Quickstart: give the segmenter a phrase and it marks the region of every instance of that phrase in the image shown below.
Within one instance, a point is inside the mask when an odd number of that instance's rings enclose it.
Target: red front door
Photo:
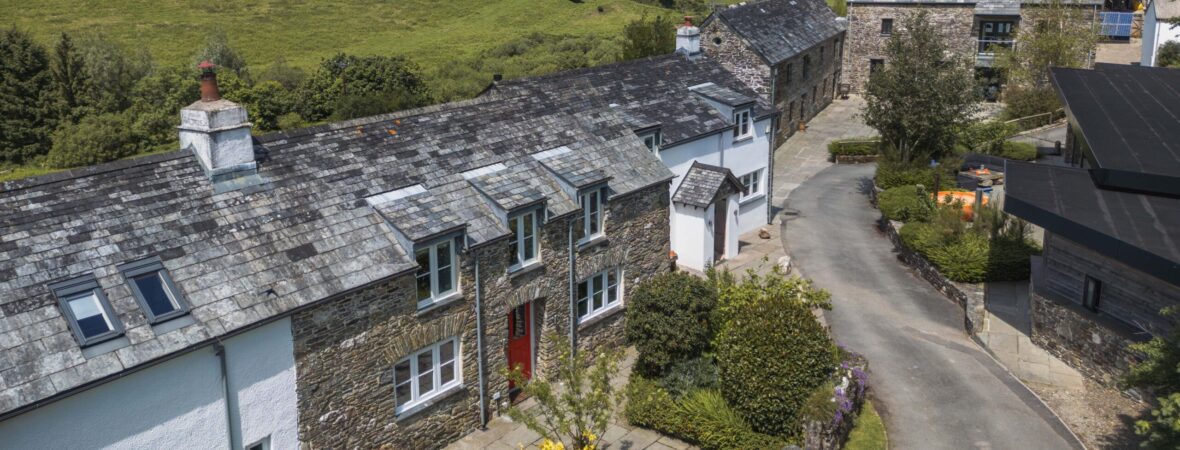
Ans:
[[[508,363],[510,367],[520,367],[526,379],[531,378],[532,360],[532,343],[531,332],[532,324],[531,303],[527,303],[509,311],[508,324],[509,329],[508,348]],[[510,388],[514,386],[510,382]]]

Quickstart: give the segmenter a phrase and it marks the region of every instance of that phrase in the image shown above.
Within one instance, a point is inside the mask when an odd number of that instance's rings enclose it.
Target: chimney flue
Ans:
[[[685,22],[677,28],[676,43],[676,52],[686,55],[690,59],[697,57],[700,53],[700,32],[699,28],[693,25],[691,16],[684,16]]]
[[[213,102],[221,99],[216,79],[215,64],[208,60],[204,60],[196,66],[201,70],[200,81],[201,102]]]

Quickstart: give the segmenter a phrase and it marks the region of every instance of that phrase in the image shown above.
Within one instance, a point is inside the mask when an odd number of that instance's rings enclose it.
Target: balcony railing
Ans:
[[[995,48],[1011,48],[1015,45],[1015,41],[1011,39],[989,38],[981,38],[977,40],[978,44],[977,54],[981,55],[985,55],[989,56],[994,55]]]

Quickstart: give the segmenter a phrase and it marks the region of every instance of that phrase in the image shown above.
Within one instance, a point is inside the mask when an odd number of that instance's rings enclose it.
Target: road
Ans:
[[[839,165],[826,168],[794,189],[785,206],[789,215],[784,215],[782,237],[795,268],[832,293],[833,309],[825,314],[837,340],[850,349],[869,358],[871,392],[887,426],[892,449],[1039,449],[1082,448],[1060,421],[1025,388],[967,337],[963,329],[963,311],[909,271],[895,258],[890,241],[873,226],[878,213],[870,204],[867,196],[873,165]]]

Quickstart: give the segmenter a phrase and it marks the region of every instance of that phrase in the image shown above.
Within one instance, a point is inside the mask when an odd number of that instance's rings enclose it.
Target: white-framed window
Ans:
[[[457,271],[455,266],[456,256],[455,246],[453,240],[448,239],[429,245],[418,248],[415,253],[417,262],[419,266],[417,272],[417,294],[419,308],[428,306],[438,300],[456,292],[458,284]]]
[[[244,450],[270,450],[270,435],[264,438],[246,446]]]
[[[578,231],[578,242],[583,243],[591,240],[603,235],[604,215],[603,209],[605,189],[595,189],[582,193],[579,197],[579,201],[582,212],[582,216],[580,217],[581,225]]]
[[[644,145],[653,153],[657,154],[662,143],[662,133],[657,129],[656,131],[651,132],[640,135],[640,137],[643,141]]]
[[[533,263],[539,260],[538,226],[538,210],[532,210],[514,216],[509,219],[510,238],[508,244],[508,249],[510,257],[510,265],[509,270],[514,270]]]
[[[577,287],[577,311],[579,323],[611,309],[615,306],[620,305],[622,301],[622,295],[621,275],[619,269],[609,269],[594,275],[579,283]]]
[[[394,367],[394,377],[395,413],[400,414],[462,383],[462,362],[459,339],[453,337],[420,350],[399,361]]]
[[[742,200],[748,199],[761,194],[762,181],[761,181],[763,169],[759,169],[741,176],[739,179],[746,191],[739,197]]]
[[[750,113],[750,109],[743,109],[734,112],[733,118],[735,126],[734,133],[734,140],[746,138],[752,135],[753,128],[751,122]]]
[[[57,298],[63,313],[80,346],[87,346],[108,340],[123,334],[122,324],[115,316],[112,308],[94,276],[90,275],[52,284],[48,286]]]

